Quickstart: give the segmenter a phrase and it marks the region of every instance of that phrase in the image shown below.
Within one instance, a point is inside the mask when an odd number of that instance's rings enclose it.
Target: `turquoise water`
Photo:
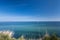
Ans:
[[[22,35],[27,36],[31,37],[30,36],[32,35],[37,37],[39,37],[37,36],[41,34],[42,35],[46,32],[46,28],[50,34],[54,32],[56,32],[58,36],[59,34],[60,36],[60,22],[0,22],[0,30],[9,30],[14,32],[14,37],[16,37],[16,38]]]

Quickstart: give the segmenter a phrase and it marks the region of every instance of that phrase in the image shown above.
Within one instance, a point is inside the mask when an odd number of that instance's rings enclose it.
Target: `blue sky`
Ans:
[[[60,21],[60,0],[0,0],[0,21]]]

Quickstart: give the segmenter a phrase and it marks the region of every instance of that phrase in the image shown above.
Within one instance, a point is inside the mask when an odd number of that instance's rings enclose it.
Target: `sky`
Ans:
[[[60,0],[0,0],[0,21],[60,21]]]

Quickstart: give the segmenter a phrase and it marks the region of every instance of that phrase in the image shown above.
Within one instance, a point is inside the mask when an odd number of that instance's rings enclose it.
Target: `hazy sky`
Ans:
[[[0,21],[60,21],[60,0],[0,0]]]

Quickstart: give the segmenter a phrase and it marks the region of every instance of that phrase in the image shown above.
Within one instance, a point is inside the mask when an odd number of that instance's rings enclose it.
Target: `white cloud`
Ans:
[[[3,21],[1,22],[6,21],[60,21],[60,18],[50,18],[40,17],[36,17],[24,16],[0,16],[0,21]]]
[[[39,21],[39,20],[32,17],[26,16],[2,16],[4,17],[0,17],[0,21]]]

